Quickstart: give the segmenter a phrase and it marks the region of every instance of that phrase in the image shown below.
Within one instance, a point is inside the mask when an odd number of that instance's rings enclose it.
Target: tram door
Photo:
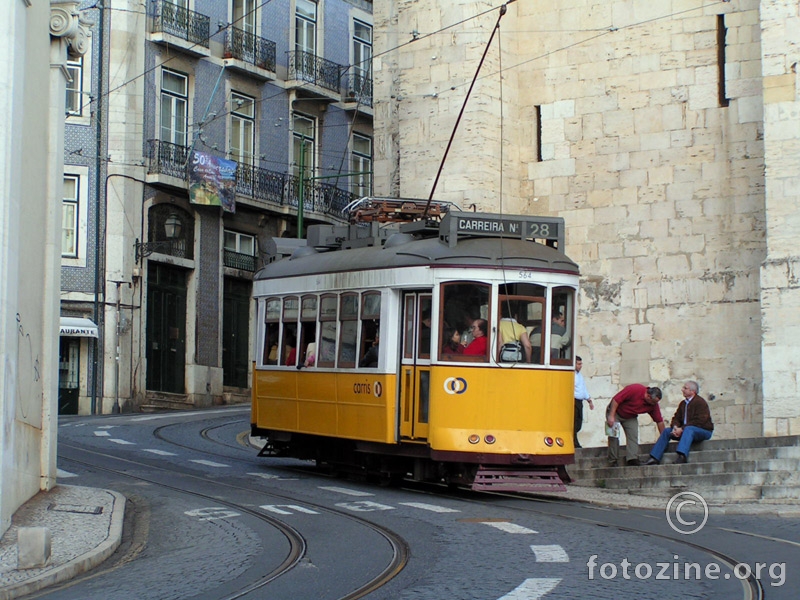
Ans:
[[[428,436],[428,426],[430,392],[431,320],[432,294],[428,291],[405,292],[403,300],[402,356],[400,369],[401,419],[400,434],[405,439],[425,440]]]

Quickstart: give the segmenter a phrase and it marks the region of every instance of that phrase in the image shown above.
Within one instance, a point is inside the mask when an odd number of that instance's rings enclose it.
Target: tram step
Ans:
[[[563,492],[567,489],[556,470],[497,470],[480,468],[477,473],[471,488],[476,491],[517,492]]]

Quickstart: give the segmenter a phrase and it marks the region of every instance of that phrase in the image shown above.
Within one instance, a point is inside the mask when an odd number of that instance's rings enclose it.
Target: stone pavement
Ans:
[[[95,488],[58,485],[48,492],[40,492],[17,510],[13,517],[11,526],[0,540],[0,600],[16,598],[68,580],[97,566],[112,554],[121,543],[125,503],[125,497],[116,492]],[[49,561],[42,567],[18,569],[18,535],[20,527],[46,527],[50,533],[51,552]]]
[[[52,491],[39,493],[14,513],[12,525],[0,541],[0,600],[17,598],[55,584],[66,581],[99,565],[114,552],[121,542],[125,502],[125,497],[116,492],[97,488],[57,485]],[[665,510],[668,498],[641,496],[601,488],[569,485],[565,493],[540,493],[535,496],[590,503],[609,507]],[[51,558],[43,568],[18,569],[18,532],[20,527],[46,527],[51,533]],[[776,505],[747,503],[709,504],[710,513],[731,513],[777,515]],[[800,517],[800,504],[782,504],[779,514],[785,517]]]

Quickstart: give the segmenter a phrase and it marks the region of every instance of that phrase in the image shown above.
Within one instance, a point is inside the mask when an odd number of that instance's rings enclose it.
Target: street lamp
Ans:
[[[172,249],[174,248],[175,240],[179,239],[182,231],[182,222],[178,214],[173,212],[164,220],[164,231],[166,240],[149,242],[141,242],[137,239],[135,243],[135,263],[155,252],[159,252],[172,253]]]
[[[165,222],[165,235],[168,240],[173,240],[179,238],[181,231],[182,225],[181,221],[176,213],[171,213]]]

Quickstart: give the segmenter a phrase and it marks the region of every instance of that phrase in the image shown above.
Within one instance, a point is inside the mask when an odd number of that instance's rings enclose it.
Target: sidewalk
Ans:
[[[71,579],[97,566],[112,554],[121,543],[125,503],[125,497],[116,492],[95,488],[60,485],[48,492],[41,492],[20,507],[14,515],[11,526],[0,541],[0,600],[16,598]],[[44,567],[18,570],[18,532],[20,527],[45,527],[50,531],[51,551],[50,561]]]

